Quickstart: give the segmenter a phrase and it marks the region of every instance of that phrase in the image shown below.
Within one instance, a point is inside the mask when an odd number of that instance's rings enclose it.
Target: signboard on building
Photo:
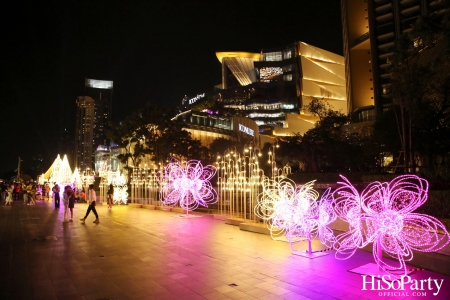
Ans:
[[[249,135],[254,136],[254,130],[251,129],[241,124],[239,124],[239,131],[243,132]]]
[[[113,87],[113,81],[101,80],[90,79],[86,78],[85,81],[85,86],[88,87],[102,89],[112,89]]]
[[[205,97],[205,93],[201,94],[199,94],[195,97],[188,100],[188,104],[191,105],[198,101],[199,100]]]

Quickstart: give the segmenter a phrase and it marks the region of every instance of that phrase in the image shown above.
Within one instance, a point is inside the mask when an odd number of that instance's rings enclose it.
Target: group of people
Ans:
[[[63,196],[64,214],[64,218],[63,223],[73,222],[73,210],[76,198],[75,193],[70,185],[66,185],[64,189]],[[96,208],[96,201],[97,197],[94,189],[94,185],[90,184],[88,190],[86,200],[88,203],[88,207],[85,216],[79,220],[84,224],[87,218],[91,211],[92,211],[96,218],[93,223],[100,223],[100,222]],[[113,203],[113,197],[114,189],[112,184],[110,184],[109,189],[107,193],[107,199],[108,209],[111,210]],[[59,207],[60,203],[59,194],[60,190],[58,185],[56,184],[52,190],[55,196],[55,209]],[[70,214],[70,220],[69,217],[69,212]]]
[[[63,223],[73,222],[73,210],[76,202],[80,200],[84,200],[88,202],[88,207],[85,216],[79,220],[84,224],[91,211],[92,211],[96,218],[94,223],[100,223],[99,217],[95,207],[97,198],[93,183],[90,184],[86,195],[83,188],[81,191],[68,185],[65,186],[62,194],[64,209],[64,216]],[[2,183],[0,186],[0,192],[1,200],[5,200],[5,206],[10,206],[14,199],[21,199],[19,197],[15,198],[15,193],[19,195],[24,191],[23,198],[25,203],[29,205],[34,205],[36,200],[37,190],[36,185],[28,182],[23,185],[19,184],[14,184]],[[55,183],[51,190],[55,205],[55,209],[60,209],[60,189],[59,185]],[[50,199],[50,187],[48,183],[39,188],[39,195],[42,196],[40,200]],[[114,189],[112,184],[110,184],[107,194],[107,200],[108,210],[112,210]]]
[[[23,198],[23,203],[29,205],[34,205],[38,196],[40,196],[41,187],[32,182],[28,181],[24,183],[14,183],[2,182],[0,185],[0,195],[1,201],[5,201],[5,206],[10,206],[14,200],[22,200]]]

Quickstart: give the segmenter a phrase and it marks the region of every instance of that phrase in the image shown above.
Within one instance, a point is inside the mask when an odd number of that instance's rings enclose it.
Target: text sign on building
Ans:
[[[249,135],[254,136],[254,130],[251,129],[241,124],[239,124],[239,131],[241,131]]]
[[[189,105],[193,104],[194,103],[200,99],[205,97],[205,93],[201,94],[199,94],[195,97],[188,100]]]
[[[102,89],[112,89],[113,87],[113,81],[101,80],[90,79],[86,78],[85,81],[85,86],[88,87]]]

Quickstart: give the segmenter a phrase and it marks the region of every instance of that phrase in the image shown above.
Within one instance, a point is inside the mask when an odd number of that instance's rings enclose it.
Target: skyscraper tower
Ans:
[[[85,95],[78,97],[76,101],[77,105],[75,146],[75,167],[82,171],[88,168],[93,169],[94,163],[94,159],[93,154],[98,146],[107,144],[106,132],[108,123],[111,119],[112,111],[113,81],[99,80],[85,78]]]
[[[76,121],[76,125],[74,157],[74,166],[81,170],[85,170],[88,168],[92,169],[93,163],[93,142],[94,126],[95,106],[94,101],[91,97],[85,96],[81,96],[76,99],[77,108]]]
[[[111,120],[112,112],[113,81],[99,80],[85,78],[85,95],[91,97],[94,101],[95,105],[94,118],[94,122],[93,145],[95,150],[99,145],[105,145],[107,140],[106,135],[106,130],[108,123]]]
[[[344,53],[346,69],[347,97],[349,104],[349,112],[354,112],[354,121],[370,121],[392,105],[391,78],[389,71],[392,56],[396,47],[395,42],[402,34],[411,30],[411,26],[419,17],[441,12],[443,8],[441,0],[341,0],[341,7],[343,34]]]

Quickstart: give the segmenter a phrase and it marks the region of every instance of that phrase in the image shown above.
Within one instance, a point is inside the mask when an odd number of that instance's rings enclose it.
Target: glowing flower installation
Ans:
[[[351,256],[357,250],[373,242],[373,255],[376,263],[382,271],[395,275],[406,275],[407,271],[405,261],[411,261],[413,257],[413,251],[430,252],[439,250],[449,243],[449,235],[443,224],[435,218],[430,216],[413,212],[427,200],[428,185],[427,181],[414,175],[402,175],[389,182],[374,182],[369,184],[360,195],[347,179],[341,175],[344,181],[338,183],[342,185],[334,192],[337,203],[335,207],[338,217],[349,223],[349,231],[337,236],[336,249],[337,247],[336,258],[345,259]],[[382,251],[399,262],[394,266],[387,262],[382,260]]]
[[[272,180],[267,177],[265,177],[263,181],[263,192],[261,193],[259,201],[255,207],[255,215],[266,222],[268,228],[273,239],[277,239],[284,235],[293,242],[297,242],[289,233],[294,224],[294,220],[292,210],[295,202],[296,190],[296,185],[292,180],[285,178],[281,180]]]
[[[188,212],[194,210],[200,205],[206,207],[209,205],[217,202],[217,195],[210,182],[211,178],[216,174],[216,168],[210,165],[203,167],[200,161],[194,160],[187,161],[184,166],[177,160],[173,159],[164,169],[160,181],[161,187],[161,197],[164,205],[175,206],[178,202],[179,206]]]
[[[331,248],[335,241],[333,231],[327,226],[337,218],[333,208],[334,201],[329,189],[323,194],[322,198],[318,201],[318,192],[313,189],[314,180],[303,185],[296,186],[294,182],[285,178],[278,180],[271,180],[266,178],[263,183],[263,191],[260,201],[255,209],[255,212],[262,220],[271,221],[267,224],[273,238],[277,238],[281,233],[285,235],[292,249],[294,245],[305,239],[308,239],[308,251],[304,253],[292,250],[294,254],[301,255],[312,258],[327,254],[322,252],[313,252],[311,242],[316,239],[320,239],[321,243]]]

